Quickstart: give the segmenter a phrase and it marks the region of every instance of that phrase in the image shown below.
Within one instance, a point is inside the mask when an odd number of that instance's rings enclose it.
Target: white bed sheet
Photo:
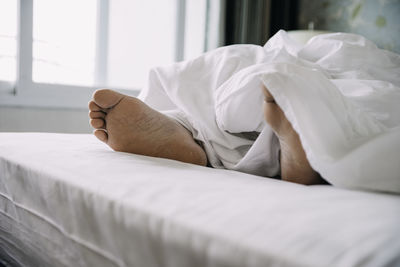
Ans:
[[[112,151],[90,135],[43,134],[35,133],[0,133],[0,258],[21,266],[172,266],[355,266],[400,266],[400,196],[396,195],[345,190],[327,186],[314,186],[308,187],[232,171],[206,168],[163,159],[147,157]]]

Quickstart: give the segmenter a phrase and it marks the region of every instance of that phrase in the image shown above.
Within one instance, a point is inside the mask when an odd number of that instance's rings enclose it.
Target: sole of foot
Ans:
[[[89,103],[89,111],[90,123],[94,129],[94,135],[100,140],[104,142],[114,150],[124,152],[156,157],[171,159],[203,166],[207,165],[207,158],[203,149],[194,140],[190,132],[175,120],[151,108],[137,98],[121,94],[115,91],[107,89],[102,89],[96,91],[93,95],[93,99]]]

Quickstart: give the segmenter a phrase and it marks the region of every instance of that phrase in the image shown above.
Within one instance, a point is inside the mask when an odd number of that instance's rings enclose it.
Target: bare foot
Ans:
[[[166,158],[199,165],[205,166],[207,162],[206,154],[203,150],[194,140],[189,131],[177,122],[161,113],[154,110],[138,99],[108,89],[96,90],[93,95],[93,99],[89,104],[89,110],[90,124],[95,128],[94,135],[99,139],[107,144],[113,149],[117,151],[126,152],[156,157]]]
[[[298,135],[286,117],[281,109],[276,103],[274,99],[267,89],[263,88],[264,98],[264,115],[267,122],[271,127],[279,139],[281,150],[280,156],[281,174],[282,179],[288,181],[307,185],[316,184],[322,184],[326,183],[317,172],[312,169],[307,159]]]

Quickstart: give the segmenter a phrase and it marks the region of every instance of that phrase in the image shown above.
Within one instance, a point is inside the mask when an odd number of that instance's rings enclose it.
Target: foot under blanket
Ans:
[[[192,60],[176,63],[167,67],[157,67],[150,72],[148,84],[139,97],[152,107],[174,117],[192,132],[194,138],[202,143],[212,166],[218,168],[226,168],[269,177],[279,175],[279,141],[263,118],[262,105],[263,99],[261,89],[266,86],[282,109],[298,134],[311,166],[332,184],[341,187],[400,192],[400,56],[378,48],[372,43],[359,35],[343,33],[335,33],[316,36],[304,45],[298,44],[283,31],[279,31],[263,47],[254,45],[235,45],[217,49]]]

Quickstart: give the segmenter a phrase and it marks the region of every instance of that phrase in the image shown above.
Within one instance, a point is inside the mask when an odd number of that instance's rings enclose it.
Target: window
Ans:
[[[14,0],[2,0],[0,3],[0,81],[15,81],[16,77],[16,58],[17,50],[16,52],[17,42],[17,2]]]
[[[110,1],[109,24],[109,35],[107,65],[107,82],[110,86],[126,88],[129,87],[140,88],[145,84],[149,68],[156,65],[164,65],[176,61],[174,46],[175,48],[177,30],[176,27],[177,23],[176,19],[179,8],[177,0],[120,0],[118,1]],[[128,28],[129,32],[120,30]],[[135,10],[133,15],[131,10]]]
[[[96,45],[96,30],[97,0],[34,0],[33,5],[33,48],[32,81],[38,83],[50,83],[63,84],[84,85],[89,86],[94,85],[94,76]]]
[[[0,105],[85,108],[92,92],[97,88],[104,87],[124,90],[136,95],[146,82],[148,70],[154,66],[168,64],[201,54],[206,49],[206,16],[209,0],[40,0],[0,0]]]

